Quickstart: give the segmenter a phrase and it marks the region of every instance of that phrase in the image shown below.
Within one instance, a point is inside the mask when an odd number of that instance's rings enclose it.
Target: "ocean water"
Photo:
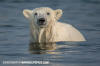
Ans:
[[[100,0],[0,0],[0,66],[45,66],[43,65],[50,66],[99,66],[100,64]],[[29,49],[29,37],[30,39],[29,32],[29,23],[27,19],[25,19],[22,13],[23,9],[33,9],[38,7],[49,7],[55,9],[62,9],[63,11],[63,15],[59,21],[71,24],[79,30],[85,37],[87,41],[85,42],[60,42],[56,44],[59,46],[61,46],[61,48],[59,48],[53,51],[46,51],[42,50],[37,52],[31,52]],[[13,64],[6,64],[2,63],[5,61],[47,61],[50,63],[46,64],[17,64],[19,63]]]

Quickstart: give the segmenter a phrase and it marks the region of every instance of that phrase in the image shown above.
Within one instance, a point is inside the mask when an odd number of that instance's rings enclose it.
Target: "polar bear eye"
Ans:
[[[50,15],[49,11],[48,13],[47,11],[47,15]]]
[[[34,15],[37,15],[37,13],[34,13]]]

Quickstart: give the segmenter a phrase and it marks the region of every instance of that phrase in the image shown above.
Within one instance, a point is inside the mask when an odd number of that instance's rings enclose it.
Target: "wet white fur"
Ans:
[[[40,7],[42,8],[37,8],[33,10],[25,9],[23,12],[24,16],[30,21],[30,30],[31,36],[30,34],[31,40],[31,42],[40,42],[38,43],[47,42],[51,42],[66,41],[85,41],[85,39],[81,33],[75,28],[71,25],[70,24],[66,24],[61,22],[58,22],[58,20],[61,16],[62,14],[62,10],[60,9],[54,10],[50,8],[46,7]],[[48,26],[45,28],[40,28],[38,27],[40,26],[36,25],[36,21],[38,17],[45,17],[46,18],[48,22]],[[39,15],[36,17],[34,17],[34,12],[36,12],[40,14],[41,15]],[[49,12],[50,12],[51,15],[49,17],[44,13]]]

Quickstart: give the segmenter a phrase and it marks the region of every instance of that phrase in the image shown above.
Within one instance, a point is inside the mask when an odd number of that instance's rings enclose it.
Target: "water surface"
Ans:
[[[45,61],[49,61],[51,63],[47,65],[50,66],[99,66],[100,64],[100,1],[98,0],[0,0],[0,64],[1,64],[0,66],[6,66],[4,65],[11,66],[11,64],[4,64],[1,62],[6,61],[21,61],[19,60],[28,61],[32,61],[37,60],[41,61],[41,60]],[[42,6],[50,7],[54,9],[61,9],[65,12],[64,13],[62,17],[59,21],[71,24],[83,33],[87,40],[86,42],[61,42],[56,44],[63,47],[57,49],[53,51],[39,51],[36,53],[33,52],[33,53],[29,51],[29,24],[28,20],[25,19],[22,13],[23,9],[33,9],[39,7],[44,7]],[[35,64],[24,64],[26,65],[20,64],[16,64],[13,66],[34,66],[34,65]],[[41,65],[37,64],[35,66],[39,66]],[[42,65],[44,66],[43,63]]]

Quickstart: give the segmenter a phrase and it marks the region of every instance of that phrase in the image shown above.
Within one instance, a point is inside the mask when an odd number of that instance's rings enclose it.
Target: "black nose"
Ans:
[[[45,23],[45,18],[39,18],[38,23],[39,21],[39,25],[44,25]]]

